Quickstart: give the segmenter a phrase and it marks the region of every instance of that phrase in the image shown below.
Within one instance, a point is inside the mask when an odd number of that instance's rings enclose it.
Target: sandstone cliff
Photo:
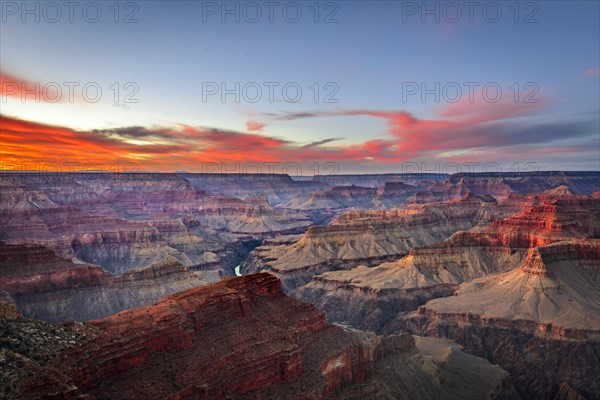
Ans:
[[[76,264],[57,256],[50,250],[40,246],[7,245],[0,241],[0,288],[12,296],[19,310],[25,317],[39,319],[52,322],[85,321],[110,315],[127,308],[150,304],[166,295],[204,284],[210,279],[203,279],[192,272],[173,257],[168,257],[142,268],[130,270],[119,276],[114,276],[97,265],[85,264]]]
[[[375,265],[387,261],[396,260],[418,246],[439,242],[449,237],[456,231],[468,229],[496,214],[497,207],[496,202],[474,196],[468,196],[461,201],[423,205],[412,205],[404,209],[372,211],[349,211],[341,215],[329,226],[311,227],[301,239],[292,244],[276,245],[267,244],[256,249],[242,267],[242,271],[251,272],[263,269],[273,273],[282,279],[285,290],[292,290],[310,281],[311,277],[327,271],[351,268],[360,264]]]
[[[232,278],[215,285],[193,289],[167,297],[152,306],[124,311],[112,317],[85,324],[54,326],[28,320],[18,321],[0,320],[2,377],[0,390],[20,399],[210,399],[408,399],[515,398],[506,372],[474,357],[463,363],[461,373],[456,364],[460,353],[428,349],[422,356],[411,335],[396,335],[384,338],[327,324],[323,315],[310,305],[284,296],[277,279],[266,273],[236,278]],[[486,382],[470,382],[467,374],[479,374]],[[449,379],[461,385],[446,384]]]

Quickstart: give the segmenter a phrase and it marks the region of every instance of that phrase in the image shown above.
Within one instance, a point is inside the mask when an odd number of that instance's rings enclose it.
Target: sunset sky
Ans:
[[[29,169],[36,165],[91,164],[104,168],[115,163],[132,163],[142,170],[167,171],[204,171],[206,163],[225,163],[230,170],[235,163],[299,163],[305,175],[312,175],[311,164],[336,163],[340,173],[397,172],[410,162],[433,170],[435,163],[493,163],[505,170],[530,163],[543,170],[600,170],[600,1],[479,2],[475,9],[447,7],[448,2],[428,2],[429,11],[420,9],[426,3],[396,1],[282,2],[271,10],[259,0],[256,10],[242,2],[159,1],[115,2],[82,2],[73,10],[44,7],[44,2],[2,2],[0,77],[1,112],[0,163],[3,169]],[[232,92],[222,98],[221,83]],[[470,99],[468,85],[475,85]]]

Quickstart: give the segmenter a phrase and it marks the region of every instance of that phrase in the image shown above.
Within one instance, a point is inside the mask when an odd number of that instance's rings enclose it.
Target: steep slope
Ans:
[[[0,241],[0,288],[12,296],[20,312],[26,317],[39,319],[52,322],[85,321],[114,314],[127,308],[150,304],[166,295],[204,284],[210,280],[198,276],[181,264],[173,257],[167,257],[143,268],[130,270],[119,276],[114,276],[97,265],[85,264],[76,264],[57,256],[50,250],[41,246],[7,245]]]
[[[478,359],[464,365],[465,374],[479,374],[489,383],[470,383],[466,376],[453,378],[460,386],[443,383],[456,372],[449,357],[443,362],[423,358],[410,335],[397,335],[384,338],[327,324],[323,315],[310,305],[284,296],[277,279],[267,273],[238,278],[232,278],[215,285],[193,289],[167,297],[152,306],[124,311],[112,317],[82,325],[53,326],[34,321],[0,319],[2,378],[0,388],[20,399],[38,399],[51,397],[55,399],[91,398],[98,399],[274,399],[392,399],[479,398],[484,394],[490,398],[514,398],[505,372]]]
[[[515,384],[524,398],[539,399],[570,398],[600,398],[600,296],[598,289],[600,269],[600,239],[562,242],[531,249],[522,264],[515,270],[474,280],[461,286],[456,295],[449,298],[432,300],[415,312],[398,321],[398,326],[410,331],[448,338],[462,344],[471,353],[484,357],[510,371],[515,378]]]
[[[327,271],[351,268],[362,263],[374,266],[384,261],[395,260],[409,252],[412,248],[442,241],[458,230],[468,229],[481,222],[487,220],[496,213],[496,203],[487,199],[470,196],[460,201],[425,205],[413,205],[405,209],[373,211],[349,211],[337,218],[331,226],[311,227],[303,238],[292,244],[257,247],[242,267],[242,271],[251,272],[265,269],[281,278],[285,289],[290,290],[307,283],[313,275],[317,275]]]
[[[379,332],[386,329],[386,325],[406,311],[411,311],[433,298],[450,296],[460,284],[491,274],[515,269],[522,263],[531,249],[537,246],[560,242],[598,237],[600,224],[600,202],[588,196],[574,195],[566,188],[547,191],[539,195],[526,197],[516,196],[511,199],[512,204],[502,206],[498,214],[512,210],[521,202],[523,209],[509,218],[496,220],[491,224],[456,233],[445,241],[412,249],[406,257],[370,268],[361,266],[345,271],[332,271],[313,277],[311,282],[297,289],[293,295],[315,304],[326,313],[330,321],[340,322]]]

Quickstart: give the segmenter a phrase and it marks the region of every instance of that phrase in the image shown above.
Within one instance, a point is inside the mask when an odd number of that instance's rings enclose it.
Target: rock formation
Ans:
[[[20,313],[27,317],[53,322],[84,321],[114,314],[127,308],[150,304],[166,295],[204,284],[209,280],[196,275],[173,257],[168,257],[142,268],[130,270],[119,276],[114,276],[99,266],[90,264],[76,264],[56,256],[54,252],[41,246],[9,245],[0,242],[0,287],[12,297]]]
[[[555,399],[557,395],[575,398],[596,398],[600,393],[600,385],[594,377],[600,372],[600,360],[597,355],[600,344],[600,296],[598,290],[600,275],[600,231],[600,201],[589,196],[575,195],[565,186],[532,196],[511,195],[500,209],[509,210],[521,203],[521,210],[508,217],[452,235],[445,241],[412,249],[406,257],[371,268],[361,266],[345,271],[328,272],[313,277],[311,282],[298,288],[293,294],[316,305],[327,313],[327,319],[382,333],[409,331],[417,334],[447,338],[463,345],[470,353],[484,357],[510,371],[517,379],[514,384],[523,398]],[[418,311],[405,315],[418,307]]]
[[[408,334],[380,337],[327,324],[323,315],[310,305],[285,296],[277,279],[266,273],[231,279],[211,286],[192,289],[165,298],[151,306],[124,311],[114,316],[84,324],[56,326],[28,320],[0,320],[1,390],[19,399],[62,399],[89,398],[98,399],[273,399],[409,399],[516,398],[505,371],[473,356],[462,355],[455,346],[444,345],[441,349],[418,343]],[[481,376],[485,382],[471,382],[468,374]],[[461,360],[462,372],[456,365]]]
[[[263,196],[266,197],[270,204],[276,205],[291,200],[295,195],[324,191],[330,187],[327,184],[316,181],[308,180],[293,180],[288,174],[278,174],[234,173],[179,173],[178,175],[190,182],[192,186],[198,190],[240,199]]]
[[[554,243],[598,237],[600,222],[600,202],[588,196],[575,195],[564,189],[551,190],[535,196],[512,196],[510,205],[504,205],[492,213],[500,215],[506,211],[514,210],[520,200],[522,204],[520,211],[508,218],[495,220],[489,225],[478,226],[456,233],[444,241],[414,248],[405,257],[370,268],[362,266],[345,271],[333,271],[314,276],[311,282],[297,289],[293,295],[317,305],[327,313],[330,320],[380,332],[399,315],[407,311],[411,311],[431,299],[451,295],[460,284],[488,275],[517,268],[533,248]]]
[[[418,186],[409,185],[402,182],[386,182],[381,187],[377,188],[354,186],[337,186],[325,191],[311,193],[298,195],[288,202],[281,204],[280,207],[295,210],[322,210],[327,209],[332,210],[353,208],[366,210],[371,209],[392,209],[403,205],[419,190],[424,189],[429,186],[423,182]]]
[[[95,399],[319,398],[346,399],[464,398],[583,399],[600,398],[600,301],[597,288],[600,283],[600,172],[542,172],[536,173],[338,175],[291,179],[288,175],[214,174],[0,173],[0,391],[10,398]],[[247,274],[264,270],[270,272],[221,281],[254,249],[238,271]],[[55,325],[27,318],[57,322],[88,321]]]
[[[562,242],[530,249],[522,264],[515,270],[474,280],[461,286],[455,296],[431,301],[397,323],[402,329],[447,338],[462,344],[469,352],[486,358],[511,372],[516,387],[523,398],[549,399],[560,398],[598,398],[600,393],[600,296],[598,289],[600,271],[600,239]]]
[[[241,269],[247,273],[264,269],[280,277],[286,290],[292,290],[310,281],[311,277],[327,271],[351,268],[362,263],[369,265],[375,265],[385,261],[396,260],[418,246],[439,242],[447,238],[457,231],[468,229],[496,214],[496,202],[474,196],[469,196],[461,201],[423,205],[412,205],[404,209],[373,211],[348,211],[337,218],[331,226],[311,227],[305,235],[295,243],[282,245],[273,245],[269,244],[256,248]]]
[[[443,182],[437,182],[426,189],[418,192],[407,201],[417,203],[427,203],[437,201],[444,201],[462,197],[469,193],[481,196],[490,195],[502,202],[512,194],[518,194],[525,195],[536,194],[562,186],[568,187],[573,193],[590,195],[600,189],[600,173],[591,171],[580,172],[560,171],[539,171],[541,172],[489,173],[459,173],[451,175]]]

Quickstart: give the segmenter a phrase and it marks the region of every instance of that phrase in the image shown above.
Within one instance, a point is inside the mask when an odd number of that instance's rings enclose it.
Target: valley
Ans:
[[[114,398],[117,392],[128,398],[206,399],[211,398],[283,398],[389,399],[465,398],[520,399],[593,398],[600,395],[600,319],[600,174],[587,172],[514,174],[345,176],[294,180],[287,176],[172,174],[52,174],[0,173],[0,283],[2,328],[25,344],[24,330],[33,329],[40,334],[58,330],[74,343],[36,344],[31,352],[12,342],[2,344],[3,360],[23,376],[34,374],[33,380],[10,376],[8,389],[25,398],[48,398],[51,388],[61,388],[53,398]],[[486,385],[473,383],[472,376],[484,373]],[[134,390],[126,384],[144,376]],[[52,355],[35,353],[50,345]],[[220,360],[217,366],[208,369],[210,360]],[[526,358],[517,349],[528,348]]]

